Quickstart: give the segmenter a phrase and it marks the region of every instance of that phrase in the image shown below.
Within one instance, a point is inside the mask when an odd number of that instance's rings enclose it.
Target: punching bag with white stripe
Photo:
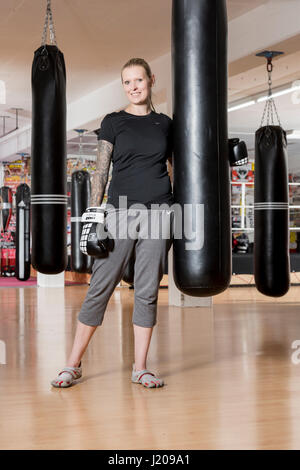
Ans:
[[[30,276],[30,187],[26,184],[22,184],[17,187],[16,196],[16,277],[21,281],[26,281]]]
[[[227,107],[227,17],[225,0],[173,0],[172,40],[173,91],[174,162],[173,179],[174,200],[184,212],[182,219],[175,211],[175,232],[173,244],[174,261],[173,266],[174,281],[179,290],[188,295],[199,297],[215,295],[229,287],[231,276],[231,232],[230,199],[230,180],[228,152]],[[194,244],[190,240],[194,231]]]
[[[93,258],[81,252],[80,247],[80,241],[82,229],[84,224],[81,221],[81,217],[89,205],[91,189],[90,175],[87,171],[81,170],[72,173],[71,198],[71,269],[76,272],[83,273],[90,273],[93,262]]]
[[[10,221],[12,214],[12,192],[10,188],[6,186],[4,186],[0,188],[0,193],[2,212],[2,221],[3,231],[7,231]]]
[[[67,263],[67,189],[66,166],[66,78],[64,58],[62,52],[54,45],[44,45],[35,51],[32,67],[32,167],[31,180],[32,240],[32,265],[38,271],[44,274],[57,274],[65,270]]]
[[[288,181],[287,146],[286,133],[280,126],[269,125],[258,128],[255,135],[255,173],[254,196],[254,269],[255,283],[258,290],[265,295],[276,297],[282,296],[289,290],[290,280],[289,235],[289,204]]]

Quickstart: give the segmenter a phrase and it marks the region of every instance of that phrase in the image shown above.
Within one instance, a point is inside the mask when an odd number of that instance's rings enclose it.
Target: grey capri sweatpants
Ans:
[[[144,327],[153,327],[157,320],[157,304],[159,284],[162,278],[166,256],[172,244],[173,239],[174,213],[171,209],[147,209],[137,210],[130,208],[115,209],[107,210],[106,223],[108,231],[114,240],[114,247],[107,257],[94,260],[89,288],[78,317],[81,323],[92,326],[97,326],[102,324],[108,302],[115,288],[121,280],[127,265],[135,249],[134,284],[134,307],[132,321],[136,325]]]

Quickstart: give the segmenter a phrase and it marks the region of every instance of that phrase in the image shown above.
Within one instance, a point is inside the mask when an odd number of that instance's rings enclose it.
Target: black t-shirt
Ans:
[[[173,201],[171,182],[167,170],[167,158],[172,152],[172,120],[165,114],[152,111],[149,115],[138,116],[122,111],[107,114],[102,121],[101,127],[97,132],[98,140],[106,140],[114,145],[112,154],[113,170],[108,192],[108,203],[119,208],[119,196],[127,196],[127,207],[137,203],[143,203],[149,208],[152,203],[160,204],[165,203],[172,205]]]

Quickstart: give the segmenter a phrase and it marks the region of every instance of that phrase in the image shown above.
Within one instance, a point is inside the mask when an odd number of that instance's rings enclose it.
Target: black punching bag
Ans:
[[[12,213],[12,192],[10,188],[6,186],[4,186],[0,188],[0,197],[2,201],[2,205],[1,203],[0,206],[2,206],[2,219],[3,231],[7,231],[10,221]]]
[[[254,273],[256,286],[259,291],[265,295],[276,297],[282,296],[289,290],[290,280],[289,235],[289,209],[288,180],[287,147],[286,133],[280,126],[268,125],[257,129],[255,136],[255,152],[254,217]]]
[[[45,274],[56,274],[64,271],[67,265],[67,189],[66,166],[66,79],[64,57],[60,50],[54,45],[44,45],[35,51],[32,69],[32,171],[31,175],[32,245],[32,265],[38,271]]]
[[[30,187],[26,184],[21,184],[17,187],[16,196],[16,277],[21,281],[26,281],[30,276]]]
[[[173,188],[175,201],[184,211],[185,221],[175,213],[175,222],[173,275],[176,285],[183,293],[198,297],[215,295],[225,290],[229,285],[231,277],[231,228],[230,205],[230,179],[228,154],[227,107],[227,16],[225,0],[173,0],[172,23],[173,108],[174,142],[174,155]],[[189,244],[185,231],[193,226],[196,230],[197,243]],[[179,238],[181,231],[183,236]]]
[[[84,254],[80,251],[80,241],[83,224],[81,221],[81,217],[89,205],[89,203],[91,188],[90,176],[88,172],[83,170],[81,171],[76,171],[72,173],[71,198],[71,269],[76,272],[83,273],[90,273],[92,266],[92,258]]]

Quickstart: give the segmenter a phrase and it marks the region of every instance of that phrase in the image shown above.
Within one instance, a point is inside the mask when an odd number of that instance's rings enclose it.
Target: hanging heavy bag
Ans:
[[[4,186],[0,188],[0,197],[2,202],[1,207],[2,205],[2,223],[3,231],[7,231],[11,219],[12,213],[12,192],[10,188],[6,186]]]
[[[56,43],[53,26],[50,5],[50,1],[48,1],[45,25],[42,46],[35,51],[32,67],[32,171],[31,175],[32,245],[32,265],[38,271],[45,274],[56,274],[64,271],[67,265],[67,189],[66,166],[66,79],[64,58],[62,52],[54,45],[46,45],[46,38],[48,23],[48,15],[50,19],[50,35],[51,41]]]
[[[288,181],[287,144],[286,132],[282,129],[276,106],[272,94],[272,73],[273,69],[272,58],[283,53],[276,51],[264,51],[255,55],[267,58],[267,64],[269,95],[265,105],[260,127],[255,134],[255,167],[254,190],[254,278],[257,289],[263,294],[275,297],[279,297],[285,294],[289,290],[290,282],[289,230],[289,204]],[[278,126],[274,125],[274,117],[275,113],[278,121]],[[262,125],[266,115],[266,126]]]
[[[30,187],[26,184],[22,184],[17,187],[16,196],[16,277],[21,281],[26,281],[30,276]]]
[[[83,225],[81,218],[89,204],[91,188],[90,176],[88,172],[82,170],[73,172],[72,176],[71,195],[71,269],[76,272],[83,273],[90,273],[92,268],[93,258],[82,253],[80,249],[80,242]]]
[[[227,20],[225,0],[173,0],[172,23],[173,108],[174,139],[173,188],[175,201],[185,213],[183,218],[175,211],[175,232],[173,244],[173,272],[176,285],[183,293],[193,296],[209,296],[218,294],[228,287],[231,279],[231,233],[230,200],[230,179],[228,153],[227,108]],[[186,230],[192,230],[195,234],[195,244],[191,242],[192,236],[186,236]]]
[[[280,126],[268,125],[257,129],[255,136],[255,158],[254,209],[254,269],[255,283],[258,290],[265,295],[276,297],[282,296],[289,290],[290,280],[289,235],[289,209],[288,186],[287,146],[286,133]]]
[[[255,169],[254,192],[254,271],[255,283],[258,290],[265,295],[276,297],[282,296],[289,290],[290,280],[289,233],[289,207],[287,143],[286,134],[281,125],[276,106],[272,94],[272,58],[281,53],[274,51],[266,51],[256,54],[267,58],[267,66],[269,90],[269,95],[265,105],[260,127],[255,133]],[[274,113],[276,115],[279,125],[274,125]],[[262,124],[266,115],[266,126]]]

